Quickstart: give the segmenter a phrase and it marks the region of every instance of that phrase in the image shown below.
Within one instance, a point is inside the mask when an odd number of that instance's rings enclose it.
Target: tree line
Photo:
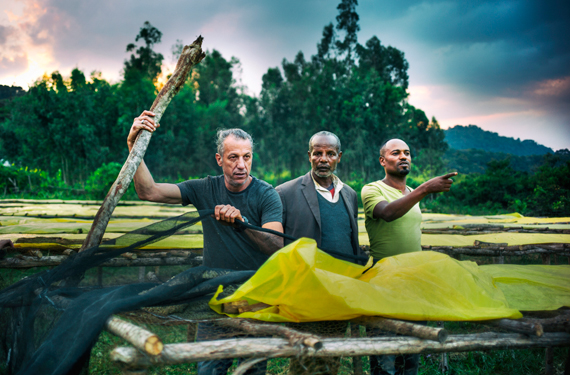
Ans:
[[[344,159],[338,169],[338,176],[359,191],[362,184],[384,177],[378,162],[378,149],[383,141],[393,137],[403,138],[411,148],[417,172],[413,181],[421,181],[445,171],[444,156],[448,149],[444,133],[435,118],[428,119],[424,111],[408,103],[408,63],[403,52],[392,46],[385,46],[375,35],[363,44],[358,43],[359,17],[356,11],[357,0],[341,0],[335,22],[324,26],[321,40],[316,44],[316,53],[307,58],[301,51],[290,61],[284,58],[280,67],[269,68],[262,77],[262,88],[259,96],[247,96],[235,82],[234,71],[240,64],[237,58],[226,59],[218,50],[209,51],[205,59],[193,69],[184,87],[171,103],[161,121],[163,126],[154,134],[144,159],[156,180],[173,182],[221,173],[214,159],[216,131],[221,128],[239,127],[251,133],[255,141],[253,174],[275,185],[306,173],[310,168],[307,155],[309,136],[321,130],[332,131],[341,138]],[[158,91],[164,56],[153,49],[161,41],[162,33],[146,21],[133,42],[125,47],[130,56],[125,60],[121,82],[113,84],[105,80],[99,72],[93,72],[88,76],[76,67],[67,78],[57,71],[38,79],[26,94],[6,99],[0,125],[0,160],[9,161],[14,166],[0,168],[0,194],[34,189],[49,197],[53,192],[68,188],[69,194],[106,195],[106,178],[113,180],[127,156],[126,138],[133,119],[150,106]],[[180,53],[182,42],[178,41],[172,49],[175,58]]]

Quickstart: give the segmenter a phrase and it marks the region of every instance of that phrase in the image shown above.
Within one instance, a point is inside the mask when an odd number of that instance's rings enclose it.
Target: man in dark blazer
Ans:
[[[342,181],[333,173],[342,156],[341,145],[339,138],[331,132],[321,131],[312,136],[309,142],[308,156],[312,167],[310,172],[296,179],[286,182],[276,188],[283,204],[283,221],[284,233],[288,234],[297,238],[304,237],[315,239],[319,248],[325,252],[329,251],[349,255],[345,257],[337,254],[330,254],[338,258],[356,262],[353,256],[364,255],[359,247],[357,217],[358,213],[357,196],[356,192]],[[291,242],[286,239],[286,244]]]

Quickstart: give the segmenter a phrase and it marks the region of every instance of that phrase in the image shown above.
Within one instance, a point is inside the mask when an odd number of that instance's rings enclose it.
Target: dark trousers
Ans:
[[[403,355],[388,355],[370,356],[370,361],[371,375],[417,375],[419,370],[420,356],[419,354],[405,354]],[[367,329],[368,335],[371,336],[397,336],[399,335],[375,329]],[[413,324],[420,324],[425,325],[428,323],[424,321],[414,321]]]
[[[218,326],[212,323],[200,323],[197,325],[196,342],[207,341],[226,338],[244,337],[244,335],[236,334],[236,332],[229,328]],[[233,363],[233,359],[222,359],[218,360],[214,360],[198,362],[198,375],[226,375],[228,370]],[[245,374],[252,375],[266,375],[267,361],[263,361],[251,367]],[[245,360],[243,359],[239,359],[239,364]]]

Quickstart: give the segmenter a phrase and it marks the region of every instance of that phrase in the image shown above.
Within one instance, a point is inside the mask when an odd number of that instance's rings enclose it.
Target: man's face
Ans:
[[[404,142],[397,139],[389,141],[384,148],[383,156],[380,156],[380,164],[384,167],[387,174],[398,176],[405,176],[410,173],[411,167],[411,157],[408,145]]]
[[[313,139],[313,150],[308,152],[310,162],[312,166],[312,172],[317,176],[321,178],[327,178],[332,175],[341,159],[342,153],[337,151],[337,146],[336,139],[331,136],[318,136]]]
[[[222,167],[226,182],[233,187],[238,188],[242,186],[248,182],[252,163],[252,146],[249,140],[239,139],[230,134],[224,141],[224,152],[223,156],[217,153],[216,158],[218,165]]]

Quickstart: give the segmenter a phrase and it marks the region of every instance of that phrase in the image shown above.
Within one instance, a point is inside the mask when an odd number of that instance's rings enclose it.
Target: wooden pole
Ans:
[[[553,375],[555,374],[554,363],[554,352],[552,347],[547,347],[545,350],[545,375]]]
[[[129,186],[138,167],[142,161],[151,137],[151,133],[143,130],[139,134],[126,162],[121,170],[117,179],[109,191],[96,215],[91,228],[79,252],[96,245],[100,243],[110,218],[118,202]],[[150,109],[155,115],[154,120],[158,123],[171,100],[181,89],[184,85],[188,75],[193,66],[199,63],[205,56],[201,48],[203,38],[200,35],[191,45],[185,46],[179,59],[177,65],[173,74],[158,95]]]
[[[159,266],[184,265],[197,266],[202,264],[202,256],[195,256],[187,258],[178,257],[156,258],[139,258],[135,259],[115,258],[109,260],[99,265],[102,267],[128,267]],[[11,258],[0,260],[0,269],[3,268],[21,269],[37,267],[56,266],[65,260],[68,256],[45,256],[41,258],[24,257],[23,259]]]
[[[443,328],[436,328],[403,321],[378,317],[360,317],[352,320],[353,322],[364,325],[368,327],[381,329],[403,335],[407,335],[429,340],[437,341],[441,343],[445,342],[448,336],[448,332]]]
[[[131,367],[146,367],[158,364],[177,364],[228,358],[262,358],[291,357],[299,355],[325,357],[413,354],[422,353],[461,352],[481,350],[492,350],[515,349],[570,345],[570,333],[546,333],[541,337],[531,337],[519,334],[482,333],[467,335],[451,335],[445,343],[409,337],[381,337],[352,339],[346,338],[323,339],[323,346],[320,350],[304,347],[292,347],[287,340],[280,338],[244,338],[190,343],[166,344],[161,355],[152,357],[144,355],[134,348],[130,347],[121,347],[114,349],[111,353],[111,360]]]
[[[542,325],[537,321],[527,321],[507,319],[499,319],[497,320],[480,321],[474,322],[481,324],[490,325],[514,332],[526,334],[535,336],[539,337],[543,335],[544,330]]]
[[[275,335],[280,336],[289,340],[289,344],[293,346],[301,345],[301,344],[318,350],[322,347],[321,338],[315,335],[302,332],[286,327],[279,325],[263,323],[245,319],[225,319],[215,320],[214,323],[218,325],[235,328],[254,335]]]
[[[129,342],[136,348],[150,355],[159,355],[162,351],[164,346],[159,337],[155,334],[142,328],[113,316],[106,321],[106,329],[113,334],[122,338]]]

